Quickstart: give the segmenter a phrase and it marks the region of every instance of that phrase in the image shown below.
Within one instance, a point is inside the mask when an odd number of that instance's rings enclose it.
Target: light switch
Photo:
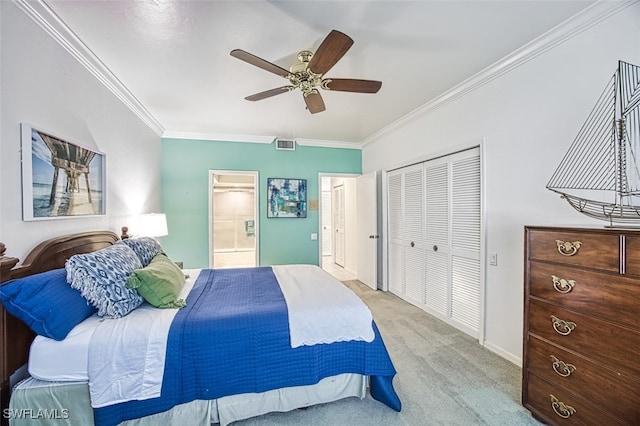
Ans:
[[[311,240],[317,240],[318,238],[318,234],[316,233],[311,233]]]

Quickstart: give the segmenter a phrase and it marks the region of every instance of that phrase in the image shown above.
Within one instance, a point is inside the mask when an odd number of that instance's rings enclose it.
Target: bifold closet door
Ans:
[[[388,224],[388,267],[389,289],[400,297],[473,336],[477,338],[480,327],[481,256],[481,208],[480,151],[478,147],[389,172],[387,176]]]
[[[423,304],[425,296],[424,253],[424,217],[423,213],[424,201],[424,189],[423,166],[420,164],[405,168],[403,175],[404,217],[404,246],[405,298],[410,302],[419,306]]]
[[[404,231],[403,176],[401,171],[391,171],[387,177],[387,200],[388,234],[388,274],[389,290],[400,297],[404,297],[405,290],[404,281]]]
[[[423,249],[424,245],[423,198],[424,185],[423,174],[423,166],[421,164],[414,166],[409,166],[393,172],[388,175],[388,210],[389,232],[389,287],[391,291],[409,302],[421,306],[424,302],[424,272]]]
[[[481,203],[480,162],[479,149],[458,154],[458,158],[453,158],[451,162],[452,177],[451,202],[451,290],[450,315],[451,324],[478,338],[480,322],[481,282]]]
[[[450,187],[450,172],[449,163],[446,158],[428,161],[424,166],[425,184],[425,250],[424,262],[426,266],[425,293],[425,300],[423,308],[428,312],[441,319],[447,320],[449,313],[450,287]]]

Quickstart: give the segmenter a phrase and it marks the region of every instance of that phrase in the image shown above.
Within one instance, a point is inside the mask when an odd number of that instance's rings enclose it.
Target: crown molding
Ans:
[[[201,140],[223,142],[231,142],[254,143],[271,144],[276,138],[276,136],[261,135],[239,134],[207,133],[190,132],[170,131],[165,131],[162,135],[163,139],[167,138],[178,139]]]
[[[78,37],[55,13],[43,0],[32,1],[22,0],[13,0],[15,4],[78,61],[132,111],[153,131],[159,136],[163,134],[164,128],[155,118],[109,69]]]
[[[407,114],[365,139],[361,144],[363,148],[419,116],[424,115],[444,106],[481,87],[491,81],[511,71],[533,59],[539,55],[570,39],[624,9],[638,2],[639,0],[622,1],[598,0],[592,5],[561,23],[555,27],[476,74],[458,84],[432,100]]]
[[[239,134],[205,133],[170,131],[165,131],[162,135],[162,139],[176,139],[203,140],[217,142],[228,142],[257,143],[270,144],[277,139],[281,139],[276,136],[261,135]],[[360,150],[362,148],[359,143],[342,141],[295,138],[293,139],[299,146],[307,146],[331,148],[352,149],[356,149]],[[281,138],[285,140],[290,138]]]
[[[302,146],[325,147],[331,148],[352,149],[356,149],[361,150],[362,148],[360,144],[355,142],[338,141],[328,140],[312,139],[296,138],[295,140],[297,144]]]

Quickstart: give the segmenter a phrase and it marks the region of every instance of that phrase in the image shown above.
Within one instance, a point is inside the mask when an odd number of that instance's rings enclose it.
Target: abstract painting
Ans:
[[[267,178],[267,195],[268,205],[267,218],[306,218],[307,214],[307,179],[269,178]]]

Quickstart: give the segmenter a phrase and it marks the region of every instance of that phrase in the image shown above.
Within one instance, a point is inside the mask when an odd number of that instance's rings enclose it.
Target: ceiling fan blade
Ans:
[[[322,87],[329,90],[338,91],[362,93],[377,93],[381,87],[382,83],[383,82],[370,80],[352,79],[326,79],[322,81]]]
[[[240,49],[235,49],[230,52],[230,55],[236,58],[255,66],[280,76],[286,78],[290,75],[289,71],[276,65],[272,63]]]
[[[320,94],[316,90],[304,95],[305,102],[309,111],[313,114],[324,111],[326,108],[323,100]]]
[[[322,75],[331,69],[349,49],[353,45],[354,41],[347,35],[336,30],[332,30],[322,42],[312,57],[308,67],[313,73]]]
[[[260,100],[281,94],[295,89],[295,86],[284,86],[278,88],[272,89],[258,93],[245,97],[246,100],[252,101],[256,101]]]

